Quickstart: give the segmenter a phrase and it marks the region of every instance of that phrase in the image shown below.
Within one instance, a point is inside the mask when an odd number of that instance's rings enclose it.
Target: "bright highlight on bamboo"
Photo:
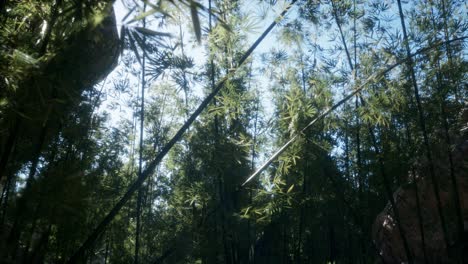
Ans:
[[[320,114],[315,118],[298,133],[294,135],[280,148],[250,176],[249,176],[241,186],[244,186],[254,178],[262,172],[282,153],[297,139],[309,128],[332,112],[351,98],[366,88],[370,84],[377,81],[386,74],[392,70],[396,67],[406,62],[410,58],[427,51],[445,44],[453,42],[460,41],[467,39],[468,37],[463,37],[437,43],[429,47],[421,49],[415,53],[411,54],[409,58],[402,59],[395,63],[389,66],[385,69],[370,76],[359,86],[352,92],[347,95],[330,108]]]

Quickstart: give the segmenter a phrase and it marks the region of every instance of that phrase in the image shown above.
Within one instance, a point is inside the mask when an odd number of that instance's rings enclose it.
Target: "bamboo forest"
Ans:
[[[468,2],[457,0],[0,0],[0,263],[87,263],[92,264],[125,263],[259,264],[346,263],[468,263]]]

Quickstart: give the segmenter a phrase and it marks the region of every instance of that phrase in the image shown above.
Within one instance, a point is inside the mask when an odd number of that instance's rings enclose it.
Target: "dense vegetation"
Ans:
[[[172,0],[146,1],[29,0],[0,2],[0,263],[374,263],[378,261],[396,263],[463,263],[464,223],[468,217],[466,159],[455,147],[467,140],[467,106],[467,7],[465,1],[447,0],[390,1],[334,0],[326,1],[304,0],[294,1]],[[398,240],[394,246],[401,249],[401,257],[384,244],[375,218],[390,216]],[[414,211],[396,210],[404,202],[397,194],[406,190],[415,192]],[[409,218],[417,219],[413,228],[406,228]]]

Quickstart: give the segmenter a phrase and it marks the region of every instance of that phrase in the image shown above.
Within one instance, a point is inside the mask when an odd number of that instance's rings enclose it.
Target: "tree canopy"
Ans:
[[[468,213],[468,79],[466,2],[455,0],[412,1],[312,0],[275,1],[189,0],[116,0],[51,0],[43,1],[0,1],[0,263],[425,263],[463,263],[468,261],[467,229]]]

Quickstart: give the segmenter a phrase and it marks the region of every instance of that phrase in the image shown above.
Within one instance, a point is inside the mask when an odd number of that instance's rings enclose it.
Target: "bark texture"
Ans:
[[[430,180],[427,163],[419,166],[420,170],[415,180],[417,185],[422,216],[427,255],[429,263],[455,263],[457,254],[456,249],[461,245],[463,249],[463,264],[468,260],[467,256],[468,206],[468,107],[460,116],[462,132],[458,135],[458,143],[454,148],[452,152],[464,224],[464,233],[461,241],[457,241],[456,214],[456,209],[451,186],[450,167],[447,157],[442,154],[443,147],[434,146],[434,151],[436,158],[435,164],[440,190],[440,197],[447,224],[449,239],[449,252],[446,252],[444,245],[444,236],[441,227],[432,185]],[[383,211],[378,215],[372,228],[373,239],[386,263],[399,263],[407,261],[401,238],[390,204],[387,204]],[[410,245],[410,249],[413,254],[415,263],[424,263],[421,235],[417,214],[417,206],[415,189],[410,186],[402,186],[393,193],[401,218],[401,225]]]

